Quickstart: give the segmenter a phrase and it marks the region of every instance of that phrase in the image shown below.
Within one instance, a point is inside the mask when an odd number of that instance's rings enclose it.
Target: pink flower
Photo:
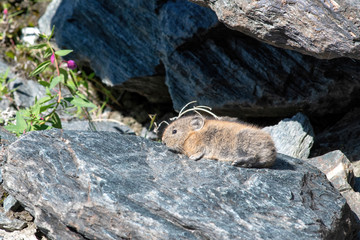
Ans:
[[[76,68],[77,68],[77,66],[75,62],[76,61],[70,60],[65,62],[67,62],[67,67],[72,70]]]
[[[3,11],[3,14],[6,15],[8,14],[8,9],[5,8]]]
[[[51,63],[53,64],[55,61],[55,55],[53,53],[51,56]]]

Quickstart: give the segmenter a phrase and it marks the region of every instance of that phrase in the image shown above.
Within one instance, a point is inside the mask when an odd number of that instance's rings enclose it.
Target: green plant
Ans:
[[[148,129],[145,133],[144,139],[145,138],[147,137],[147,133],[150,132],[154,125],[156,127],[154,123],[155,123],[155,121],[157,114],[150,114],[148,115],[151,121]]]
[[[80,92],[76,76],[76,74],[72,71],[77,68],[76,63],[72,60],[62,61],[58,58],[68,55],[73,50],[61,50],[55,51],[51,45],[50,40],[54,33],[54,27],[49,37],[40,33],[41,40],[43,38],[43,42],[30,48],[36,51],[41,51],[44,58],[49,60],[42,61],[30,75],[30,76],[37,77],[39,83],[46,88],[46,96],[40,99],[35,99],[34,105],[25,109],[19,110],[16,114],[15,123],[5,126],[6,129],[19,135],[25,132],[37,130],[43,130],[53,128],[62,128],[61,121],[57,111],[76,107],[78,112],[83,112],[88,119],[91,120],[90,114],[88,108],[92,109],[92,112],[96,110],[97,106],[88,100],[86,96]],[[42,73],[49,70],[52,73],[48,81]],[[64,95],[64,89],[66,89],[68,93]],[[65,64],[65,68],[61,66]]]
[[[9,88],[9,84],[16,79],[8,79],[9,69],[7,69],[5,73],[0,73],[0,101],[3,100],[3,97],[11,98],[11,94],[17,89],[14,89],[10,90]]]
[[[3,15],[1,21],[1,25],[3,25],[3,29],[1,35],[1,43],[4,44],[6,39],[7,38],[12,39],[13,35],[11,31],[9,31],[10,29],[11,24],[14,22],[14,17],[22,13],[24,11],[18,11],[13,13],[9,13],[8,9],[10,5],[7,3],[2,3],[3,13],[2,11]]]

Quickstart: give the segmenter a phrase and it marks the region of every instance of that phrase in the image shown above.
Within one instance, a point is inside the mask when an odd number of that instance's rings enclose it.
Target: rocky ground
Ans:
[[[90,132],[88,123],[67,114],[62,115],[64,130],[28,133],[19,139],[1,128],[1,177],[0,239],[237,239],[238,235],[245,239],[359,239],[360,195],[360,174],[358,121],[359,79],[358,46],[357,7],[344,3],[314,1],[294,3],[288,1],[261,3],[210,1],[139,1],[135,4],[131,1],[81,1],[53,0],[45,13],[46,2],[36,3],[27,9],[33,14],[24,15],[44,32],[50,31],[52,23],[56,25],[56,43],[59,47],[75,49],[72,57],[85,72],[94,70],[98,78],[114,95],[116,102],[111,102],[102,115],[93,119],[98,132]],[[150,122],[148,114],[158,113],[158,122],[173,116],[183,105],[197,99],[199,104],[211,106],[216,114],[234,117],[260,124],[273,137],[279,154],[275,165],[269,169],[246,169],[233,167],[225,163],[205,159],[196,162],[168,151],[164,145],[143,138],[157,139],[156,135],[147,131]],[[7,31],[8,35],[2,45],[4,61],[0,61],[0,72],[11,69],[9,77],[16,79],[8,87],[16,90],[11,98],[4,98],[0,103],[3,114],[32,104],[35,97],[44,95],[42,87],[28,76],[29,69],[34,68],[25,51],[13,45],[22,41],[20,21]],[[20,9],[27,1],[8,1]],[[351,9],[343,13],[342,8]]]

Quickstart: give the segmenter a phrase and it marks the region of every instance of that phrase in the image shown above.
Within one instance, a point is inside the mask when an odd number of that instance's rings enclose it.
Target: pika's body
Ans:
[[[254,126],[246,124],[230,121],[206,119],[196,115],[180,118],[171,123],[165,130],[163,134],[162,141],[172,150],[185,154],[190,158],[196,160],[203,158],[213,159],[221,161],[230,161],[234,165],[242,167],[254,167],[258,168],[267,167],[271,167],[274,163],[276,159],[276,150],[274,142],[269,134]]]

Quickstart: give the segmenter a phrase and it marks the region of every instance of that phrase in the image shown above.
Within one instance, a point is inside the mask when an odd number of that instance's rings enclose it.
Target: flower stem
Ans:
[[[60,76],[60,72],[58,62],[54,51],[49,41],[50,40],[47,40],[47,44],[51,50],[51,51],[54,56],[54,61],[57,72],[57,76]],[[62,97],[61,92],[61,84],[59,84],[59,87],[58,98],[57,102],[60,103]],[[57,103],[56,108],[58,105]]]

